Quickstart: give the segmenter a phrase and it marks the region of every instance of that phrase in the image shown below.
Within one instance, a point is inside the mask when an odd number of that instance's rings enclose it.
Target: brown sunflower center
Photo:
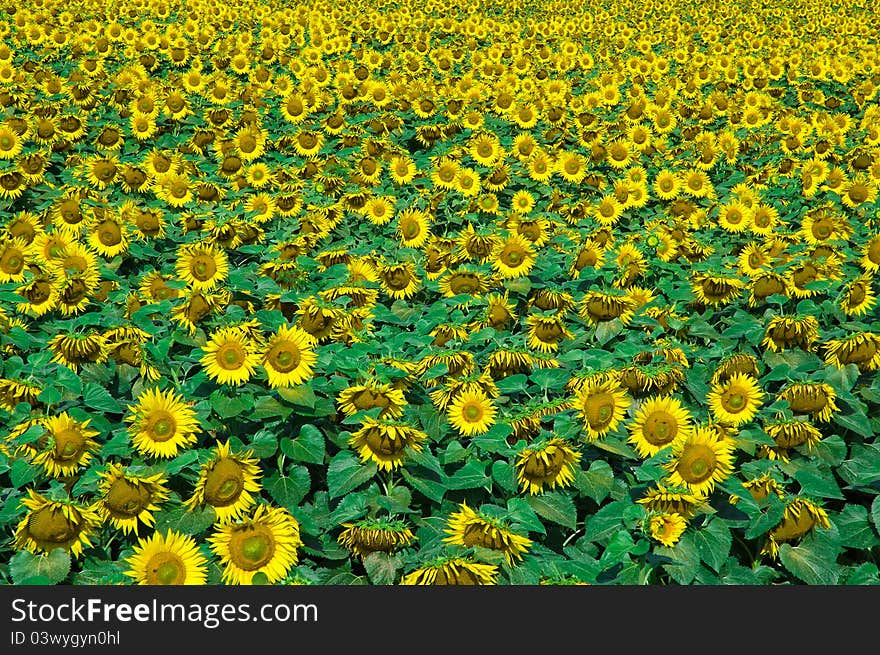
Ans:
[[[57,461],[67,462],[76,461],[80,456],[85,447],[86,443],[85,437],[75,427],[69,427],[53,435],[55,441],[54,450],[54,459]]]
[[[463,406],[461,414],[468,423],[477,423],[483,418],[484,412],[483,407],[477,402],[469,402]]]
[[[213,257],[207,254],[198,254],[192,257],[189,267],[190,272],[194,278],[202,282],[212,279],[217,272],[217,265]]]
[[[266,355],[266,360],[272,368],[281,373],[287,373],[295,369],[300,363],[302,358],[299,347],[294,342],[281,342],[271,347]]]
[[[101,223],[96,228],[99,241],[106,246],[115,246],[121,243],[122,239],[122,233],[119,225],[114,221],[110,220],[106,220]]]
[[[104,498],[104,503],[110,514],[116,518],[125,519],[134,518],[149,506],[151,499],[151,493],[146,485],[137,484],[124,478],[119,478],[112,483]]]
[[[275,554],[276,544],[275,538],[269,526],[258,524],[250,524],[238,528],[232,532],[229,547],[230,560],[239,568],[246,571],[256,571],[269,563]]]
[[[611,421],[614,415],[615,403],[615,398],[613,394],[606,391],[602,391],[588,396],[583,403],[583,409],[585,417],[591,428],[596,429],[600,429],[606,427]]]
[[[646,420],[642,429],[642,433],[646,441],[654,446],[663,446],[669,444],[676,436],[678,432],[678,423],[676,419],[672,414],[665,410],[656,410],[649,415]]]
[[[60,508],[44,507],[32,514],[28,520],[28,534],[40,545],[47,545],[51,546],[64,545],[75,539],[79,531],[78,526],[64,515]]]
[[[745,410],[748,405],[748,400],[747,391],[734,387],[726,390],[721,397],[721,406],[729,413],[739,413]]]
[[[223,507],[234,504],[239,498],[244,489],[244,470],[241,464],[232,458],[224,457],[216,461],[206,476],[204,490],[204,497],[209,504],[216,507]]]
[[[8,247],[0,256],[0,270],[9,275],[16,275],[21,272],[24,266],[24,255],[18,248],[12,247]]]
[[[510,244],[506,244],[500,253],[499,258],[502,263],[511,268],[515,268],[522,264],[526,258],[526,251],[518,244],[512,243]]]
[[[175,553],[168,551],[161,551],[152,556],[146,567],[146,580],[148,584],[155,585],[179,585],[184,583],[186,578],[186,567],[182,559]]]
[[[169,440],[175,435],[177,428],[177,424],[174,416],[169,412],[163,409],[152,411],[146,422],[145,431],[152,441],[161,443]]]
[[[228,342],[221,345],[217,350],[216,359],[217,364],[223,369],[233,371],[240,369],[244,364],[246,360],[246,354],[242,345],[236,342]]]
[[[717,461],[715,453],[711,447],[703,444],[691,444],[683,450],[675,469],[682,479],[689,484],[699,484],[711,478],[717,466]]]

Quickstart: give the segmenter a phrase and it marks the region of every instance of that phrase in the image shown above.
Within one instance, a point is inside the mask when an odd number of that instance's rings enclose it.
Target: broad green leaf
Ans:
[[[377,585],[392,585],[398,580],[400,571],[403,565],[403,559],[400,555],[381,552],[373,552],[366,556],[363,561],[363,565],[372,584]]]
[[[23,550],[14,554],[9,561],[9,570],[14,584],[26,584],[30,578],[30,584],[34,584],[33,579],[39,577],[46,578],[46,584],[54,585],[61,582],[67,577],[71,567],[71,558],[69,552],[62,548],[56,548],[47,554],[36,554]]]
[[[476,461],[472,461],[467,463],[450,476],[447,481],[447,488],[455,490],[474,489],[487,486],[492,482],[485,472],[485,464]]]
[[[662,568],[679,584],[685,585],[692,582],[700,567],[700,554],[691,534],[686,531],[673,548],[659,546],[655,547],[654,552],[672,559],[672,563],[663,563]]]
[[[526,501],[539,516],[574,530],[577,523],[577,510],[573,501],[569,496],[559,492],[546,492],[542,494],[527,497]]]
[[[699,551],[702,560],[717,572],[720,572],[729,555],[732,541],[732,536],[730,530],[723,520],[718,518],[713,518],[704,526],[693,531],[693,540]]]
[[[880,539],[869,524],[867,508],[858,505],[848,504],[833,520],[838,529],[842,545],[851,548],[864,550],[880,544]]]
[[[281,439],[281,449],[286,455],[295,461],[317,464],[323,463],[325,451],[325,444],[323,435],[319,429],[311,424],[305,424],[300,429],[298,436],[294,439]]]
[[[374,476],[377,470],[376,464],[372,462],[363,464],[351,453],[343,451],[337,454],[330,462],[327,472],[327,487],[331,498],[336,498],[353,490]]]
[[[191,511],[181,504],[166,510],[157,512],[155,516],[155,531],[164,533],[168,529],[190,535],[200,534],[209,528],[214,523],[216,516],[214,509],[210,506],[195,509]]]
[[[86,407],[102,412],[114,414],[122,414],[123,410],[117,401],[107,390],[100,386],[95,384],[90,383],[83,386],[83,402]]]
[[[779,557],[786,569],[799,579],[808,584],[817,585],[837,585],[839,577],[839,568],[835,561],[827,558],[826,553],[820,552],[805,545],[795,546],[785,543],[779,547]]]
[[[833,474],[829,471],[823,476],[818,475],[808,470],[803,469],[796,472],[794,476],[796,480],[800,483],[804,494],[826,498],[844,499],[843,495],[833,478]]]
[[[308,469],[303,466],[292,466],[287,476],[276,473],[264,479],[264,487],[271,497],[281,506],[289,509],[297,506],[310,490],[311,481]]]
[[[594,460],[588,470],[576,472],[574,483],[577,489],[583,494],[591,498],[598,503],[602,503],[609,494],[613,486],[614,476],[610,465],[604,460]]]

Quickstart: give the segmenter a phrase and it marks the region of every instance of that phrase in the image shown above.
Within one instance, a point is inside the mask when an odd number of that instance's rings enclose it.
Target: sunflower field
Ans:
[[[478,0],[283,2],[275,0],[0,0],[0,582],[7,584],[357,584],[880,585],[880,316],[877,275],[880,264],[880,29],[873,2],[586,1]]]

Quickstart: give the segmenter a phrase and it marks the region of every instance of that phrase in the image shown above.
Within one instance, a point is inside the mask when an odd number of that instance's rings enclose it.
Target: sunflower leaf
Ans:
[[[280,444],[282,452],[293,460],[315,464],[323,463],[325,451],[325,445],[324,436],[318,428],[308,423],[302,426],[298,435],[295,439],[283,438]]]
[[[104,388],[96,384],[88,383],[83,387],[83,401],[86,407],[102,412],[116,414],[123,414],[123,409],[114,397]]]
[[[714,517],[705,526],[693,532],[693,539],[699,551],[702,560],[717,572],[720,572],[729,554],[732,542],[732,536],[730,530],[723,520]]]
[[[387,585],[394,584],[398,577],[398,573],[403,565],[403,560],[400,555],[381,552],[373,552],[366,556],[363,561],[363,565],[372,584],[377,585]]]
[[[540,516],[570,529],[575,530],[577,522],[577,510],[572,498],[559,492],[546,492],[540,495],[530,496],[525,499],[535,512]]]
[[[840,572],[835,560],[828,558],[827,553],[817,550],[806,545],[795,546],[785,543],[780,546],[779,555],[780,559],[787,570],[799,579],[808,584],[821,585],[834,585],[838,583]]]
[[[837,527],[841,538],[841,544],[846,547],[857,549],[868,549],[880,543],[880,539],[872,528],[869,522],[867,509],[863,506],[848,504],[833,520]]]
[[[53,585],[59,583],[65,579],[70,571],[71,565],[71,558],[69,552],[61,548],[55,548],[48,554],[42,554],[36,555],[28,551],[19,551],[12,556],[9,562],[9,570],[13,581],[16,585],[29,584],[40,584],[37,579],[42,578],[46,581],[42,584]]]
[[[339,453],[331,460],[327,472],[327,481],[330,498],[336,498],[353,490],[374,476],[377,470],[376,464],[372,462],[361,464],[351,453],[343,451]]]
[[[874,526],[878,533],[880,533],[880,494],[874,498],[871,507],[871,515],[874,525]]]
[[[610,493],[614,482],[614,476],[611,467],[605,460],[597,459],[590,466],[589,470],[585,471],[578,471],[575,475],[574,483],[577,489],[583,494],[593,499],[597,503],[601,504]]]

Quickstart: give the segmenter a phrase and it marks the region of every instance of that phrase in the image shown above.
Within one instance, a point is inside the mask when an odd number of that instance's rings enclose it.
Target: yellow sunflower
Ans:
[[[248,381],[253,375],[260,362],[260,357],[255,346],[245,333],[239,327],[225,327],[214,332],[203,349],[204,353],[199,362],[205,367],[207,376],[219,384],[236,386]]]
[[[223,566],[222,581],[227,584],[272,584],[281,580],[298,561],[298,548],[302,546],[299,524],[286,508],[271,508],[265,505],[258,505],[250,515],[239,520],[219,525],[208,539],[211,549],[220,559]]]
[[[129,568],[124,572],[139,585],[206,585],[208,560],[200,551],[198,544],[192,537],[169,529],[165,534],[155,532],[147,538],[141,538],[135,546],[133,554],[125,560]]]
[[[831,527],[827,512],[817,504],[805,498],[794,498],[787,504],[781,521],[770,531],[767,541],[761,550],[762,554],[769,554],[772,558],[777,556],[780,543],[794,541],[806,535],[817,528],[827,529]]]
[[[390,553],[397,549],[411,545],[415,541],[415,537],[410,528],[400,521],[390,521],[379,519],[367,519],[352,523],[343,523],[343,530],[337,538],[338,543],[362,559],[375,552]]]
[[[108,463],[105,469],[99,473],[100,481],[97,490],[102,494],[94,506],[103,520],[108,522],[115,528],[123,531],[123,534],[137,534],[141,524],[151,528],[155,522],[153,512],[158,510],[161,503],[168,499],[170,492],[166,486],[167,478],[161,473],[144,476],[140,476],[128,471],[120,464]]]
[[[707,396],[707,400],[711,411],[717,421],[736,427],[752,420],[759,410],[764,394],[755,378],[747,374],[735,373],[722,383],[715,385]]]
[[[228,261],[225,253],[212,244],[196,243],[182,246],[178,252],[175,268],[178,276],[189,284],[193,289],[198,291],[211,289],[227,278],[229,270]]]
[[[140,454],[151,457],[168,458],[176,456],[180,450],[193,444],[197,441],[196,433],[199,429],[199,423],[195,413],[184,399],[173,391],[162,391],[149,388],[141,393],[125,419],[130,425],[128,430],[135,448]]]
[[[790,409],[796,414],[808,415],[812,418],[821,422],[829,422],[833,416],[839,409],[835,402],[837,395],[833,388],[828,384],[816,382],[807,382],[803,383],[792,383],[785,387],[777,396],[777,400],[786,400],[789,404]]]
[[[391,264],[379,263],[378,272],[380,284],[387,294],[396,299],[407,299],[413,296],[421,287],[422,283],[416,271],[415,265],[411,262],[402,262],[404,263]]]
[[[455,557],[446,557],[431,562],[401,578],[401,585],[495,585],[499,568],[496,565],[477,563],[465,558]]]
[[[495,422],[497,408],[489,397],[481,390],[469,390],[458,394],[454,400],[447,407],[447,418],[452,426],[461,434],[467,436],[473,436],[483,434],[488,431]]]
[[[519,562],[532,544],[532,540],[515,533],[503,525],[502,521],[473,510],[466,503],[462,503],[457,511],[450,515],[445,532],[449,535],[443,539],[444,543],[452,544],[467,547],[479,547],[497,551],[503,553],[508,564],[512,565]]]
[[[61,548],[69,552],[74,557],[81,556],[84,547],[92,546],[90,536],[100,527],[100,518],[93,509],[81,506],[71,501],[51,501],[33,489],[27,489],[27,497],[20,501],[29,511],[18,524],[15,533],[14,548],[19,550],[24,549],[34,553],[49,553],[56,548]]]
[[[317,355],[314,349],[314,337],[297,326],[289,327],[282,325],[266,342],[260,355],[263,367],[266,371],[270,387],[274,388],[283,387],[288,387],[299,384],[311,378],[313,374],[313,368],[317,360]]]
[[[859,371],[863,373],[880,369],[880,335],[872,332],[864,331],[848,335],[844,338],[828,340],[824,345],[825,351],[824,361],[826,365],[832,365],[838,368],[844,368],[849,364],[855,364]]]
[[[581,460],[582,455],[570,447],[564,439],[558,438],[552,438],[544,443],[526,448],[519,452],[516,462],[517,478],[522,490],[533,495],[538,494],[548,488],[564,487],[570,484],[574,478],[574,469]]]
[[[663,513],[661,514],[656,514],[650,517],[648,526],[651,537],[667,547],[672,547],[677,543],[687,527],[687,520],[678,513]]]
[[[562,314],[558,312],[551,315],[531,314],[527,317],[525,323],[528,329],[528,346],[544,353],[552,353],[558,350],[561,341],[575,337],[564,323]]]
[[[202,465],[198,480],[192,495],[184,504],[190,510],[210,506],[214,509],[217,521],[222,523],[240,518],[257,502],[254,495],[259,493],[261,471],[258,460],[252,457],[251,451],[233,454],[228,441],[215,446],[209,461]]]
[[[495,245],[491,253],[492,266],[501,278],[506,279],[518,278],[529,274],[536,261],[536,255],[533,244],[523,236],[517,233],[512,233]]]
[[[669,473],[668,480],[672,485],[685,487],[694,495],[707,495],[713,490],[716,484],[725,480],[733,473],[733,465],[735,445],[731,439],[721,436],[718,431],[710,427],[700,426],[693,429],[690,433],[680,435],[672,444],[673,460],[665,466]]]
[[[629,442],[633,444],[641,457],[651,457],[670,444],[681,435],[687,435],[692,429],[692,418],[689,412],[684,408],[679,400],[670,396],[662,397],[653,396],[643,401],[636,412],[631,423],[627,426],[630,434]]]
[[[405,449],[410,448],[418,452],[422,450],[422,445],[427,439],[427,434],[407,424],[389,419],[374,419],[368,416],[363,421],[361,426],[352,436],[349,440],[349,444],[358,450],[362,462],[374,461],[381,470],[390,471],[401,466],[405,458]]]
[[[616,428],[623,419],[630,404],[630,400],[625,391],[613,380],[598,381],[594,380],[584,384],[578,392],[573,401],[573,405],[581,416],[588,441],[593,441],[605,435]]]
[[[414,209],[408,209],[403,211],[398,215],[397,222],[397,230],[402,246],[410,248],[420,248],[427,240],[430,235],[430,217],[426,212]]]
[[[52,477],[58,478],[73,475],[82,467],[88,465],[100,445],[93,439],[100,433],[88,428],[90,420],[79,422],[64,412],[57,416],[48,417],[44,420],[46,447],[34,457],[33,463],[42,466],[46,473]]]
[[[395,418],[400,416],[407,403],[403,391],[389,384],[370,379],[366,383],[353,385],[341,391],[337,398],[339,409],[349,417],[359,411],[368,411],[375,408],[380,408],[379,417]]]

